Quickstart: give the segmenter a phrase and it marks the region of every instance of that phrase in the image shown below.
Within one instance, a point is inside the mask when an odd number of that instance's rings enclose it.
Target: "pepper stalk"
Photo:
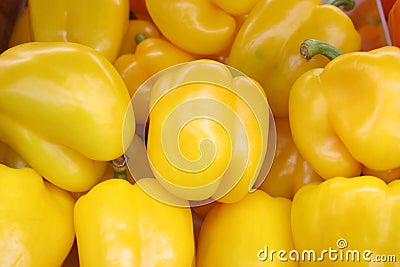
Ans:
[[[343,54],[343,53],[336,48],[330,44],[326,42],[314,39],[307,39],[301,44],[300,49],[300,54],[308,61],[310,61],[314,56],[318,55],[322,55],[326,57],[331,60]]]
[[[117,178],[126,180],[128,179],[127,174],[127,167],[126,160],[124,156],[120,156],[120,157],[115,159],[111,161],[111,163],[114,173],[114,178]]]
[[[356,4],[354,0],[326,0],[322,2],[324,3],[322,4],[330,4],[335,6],[340,7],[345,11],[349,11],[353,9]]]

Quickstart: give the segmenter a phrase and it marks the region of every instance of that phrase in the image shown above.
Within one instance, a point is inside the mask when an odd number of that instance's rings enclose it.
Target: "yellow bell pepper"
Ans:
[[[152,22],[148,20],[140,19],[131,19],[128,24],[128,28],[124,36],[121,47],[120,46],[119,56],[130,53],[135,53],[136,48],[138,44],[137,35],[143,35],[143,38],[160,38],[161,36],[160,32]]]
[[[137,91],[138,89],[149,77],[166,68],[181,63],[195,60],[194,56],[178,48],[165,39],[157,38],[148,38],[141,34],[141,35],[138,39],[145,38],[139,42],[134,53],[124,54],[118,57],[114,63],[114,66],[120,74],[126,84],[127,87],[131,96],[136,94],[137,99],[141,97],[145,98],[148,92]],[[135,106],[135,114],[138,124],[145,124],[147,119],[146,109],[143,105],[147,101],[141,100]]]
[[[229,46],[235,36],[236,26],[235,16],[247,14],[255,4],[256,0],[241,1],[241,0],[230,1],[222,0],[161,0],[146,0],[147,9],[153,21],[163,35],[174,44],[184,50],[190,53],[200,55],[210,55],[219,53]]]
[[[301,42],[308,38],[315,38],[323,40],[334,45],[344,52],[359,51],[361,43],[360,37],[348,15],[339,8],[331,4],[321,4],[321,0],[274,0],[272,1],[259,1],[249,14],[234,41],[229,57],[228,64],[243,72],[260,83],[266,92],[273,114],[277,117],[287,117],[289,93],[292,85],[301,74],[312,68],[322,67],[328,63],[327,59],[321,56],[310,62],[306,63],[298,52]],[[350,8],[354,4],[354,0],[339,1]]]
[[[269,133],[270,114],[268,103],[262,89],[258,83],[229,68],[224,64],[210,60],[198,60],[178,65],[156,75],[150,83],[149,122],[147,145],[148,157],[155,176],[165,188],[177,196],[187,200],[202,201],[211,198],[223,202],[234,202],[240,200],[251,191],[259,176],[266,161]]]
[[[128,26],[129,16],[129,0],[112,1],[106,0],[87,0],[83,1],[79,0],[29,0],[28,7],[29,5],[31,32],[34,41],[64,41],[80,43],[91,47],[103,55],[109,60],[113,62],[118,55],[123,38]]]
[[[387,46],[367,52],[342,53],[330,44],[316,40],[306,40],[302,46],[302,53],[311,63],[314,55],[325,55],[332,60],[323,68],[317,68],[305,73],[297,80],[292,89],[289,101],[289,118],[292,131],[293,139],[299,151],[315,170],[319,174],[326,179],[338,176],[352,177],[360,175],[364,165],[367,169],[383,172],[400,168],[400,134],[397,130],[400,123],[400,105],[398,105],[400,97],[400,86],[398,82],[400,75],[400,48]]]
[[[10,48],[0,56],[0,140],[8,145],[16,152],[33,168],[49,181],[60,187],[69,191],[85,191],[91,188],[103,175],[108,161],[120,157],[124,152],[123,143],[129,143],[135,130],[133,111],[130,107],[130,97],[123,80],[110,62],[90,47],[78,44],[65,42],[52,42],[44,43],[30,42]]]
[[[315,172],[307,161],[304,160],[295,146],[292,136],[288,118],[278,117],[273,120],[275,120],[277,138],[276,143],[276,151],[272,165],[265,179],[259,188],[272,196],[279,197],[285,197],[291,199],[300,187],[311,182],[322,182],[324,179]]]
[[[145,178],[133,185],[126,180],[114,178],[99,183],[86,194],[78,199],[75,206],[74,217],[78,251],[81,267],[101,267],[126,266],[139,267],[157,266],[180,267],[191,267],[194,261],[195,249],[191,210],[187,207],[176,207],[165,204],[149,196],[141,187],[145,185],[155,190],[163,190],[156,180],[151,178]]]
[[[1,251],[0,266],[14,266],[35,267],[39,266],[48,267],[61,266],[64,260],[67,256],[72,246],[75,235],[73,220],[73,212],[75,201],[69,193],[43,180],[41,176],[31,168],[14,169],[0,164],[0,193],[1,197],[0,204],[1,215],[0,226],[0,247]]]
[[[291,200],[284,198],[275,198],[260,190],[256,190],[248,195],[239,202],[229,204],[225,203],[217,203],[207,214],[204,220],[200,231],[197,249],[197,255],[196,267],[215,267],[264,266],[298,266],[297,262],[285,262],[279,261],[277,253],[271,255],[271,250],[279,251],[280,250],[290,251],[294,249],[294,245],[292,237],[290,217],[291,213]]]
[[[292,203],[291,220],[294,244],[298,254],[292,253],[292,260],[298,259],[301,267],[310,266],[333,266],[337,267],[348,266],[398,266],[400,246],[400,234],[398,230],[400,223],[400,181],[397,180],[388,184],[375,176],[363,176],[351,178],[337,177],[328,180],[318,185],[312,184],[306,185],[297,192]]]

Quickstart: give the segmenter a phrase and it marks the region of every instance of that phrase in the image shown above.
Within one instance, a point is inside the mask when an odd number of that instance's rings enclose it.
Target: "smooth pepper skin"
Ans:
[[[146,81],[149,77],[166,68],[177,64],[190,61],[195,60],[194,56],[177,47],[167,40],[156,37],[146,37],[144,40],[140,41],[132,52],[121,54],[114,63],[114,65],[126,83],[128,89],[131,96],[135,94],[140,85]]]
[[[181,198],[190,200],[201,201],[211,197],[222,202],[236,202],[248,194],[259,174],[267,152],[267,143],[269,136],[269,107],[262,89],[259,84],[242,75],[233,76],[227,66],[213,60],[198,60],[193,62],[182,64],[161,74],[151,89],[150,100],[150,110],[147,149],[149,160],[155,176],[166,188]]]
[[[76,236],[81,267],[129,267],[147,267],[151,266],[164,267],[191,267],[194,261],[195,250],[191,211],[190,208],[176,207],[165,204],[153,198],[140,188],[145,183],[154,189],[161,187],[153,178],[145,178],[132,185],[128,181],[114,178],[104,181],[95,186],[85,195],[79,198],[76,203],[74,213]]]
[[[0,89],[0,140],[8,145],[16,152],[33,168],[49,181],[60,187],[69,191],[85,191],[91,188],[103,175],[108,161],[117,158],[123,154],[123,142],[129,142],[135,130],[135,122],[132,109],[127,109],[130,102],[130,96],[122,78],[109,61],[90,47],[78,44],[63,42],[32,42],[19,45],[9,49],[0,56],[0,78],[2,85]]]
[[[302,157],[294,143],[292,136],[288,118],[276,117],[275,120],[277,140],[276,143],[276,149],[272,165],[264,181],[259,188],[272,196],[279,197],[285,197],[291,199],[300,187],[311,182],[322,182],[324,179],[316,173],[309,163]]]
[[[1,266],[14,266],[35,267],[39,266],[48,267],[61,266],[64,260],[67,256],[72,246],[75,235],[73,220],[73,212],[75,201],[69,193],[43,180],[39,174],[29,167],[18,169],[10,168],[0,163],[0,196],[1,194],[0,207],[1,212],[0,221],[0,248],[1,252],[0,263]]]
[[[387,19],[391,10],[393,6],[396,1],[397,0],[381,0],[382,7],[384,12],[385,18]]]
[[[190,53],[200,55],[210,55],[219,53],[229,46],[235,35],[236,25],[234,15],[230,12],[246,14],[255,2],[254,0],[250,1],[224,1],[218,0],[214,1],[206,0],[146,0],[147,9],[153,21],[163,35],[174,44],[184,50]]]
[[[322,67],[308,71],[298,78],[292,88],[289,99],[289,119],[293,140],[300,154],[320,176],[326,179],[340,175],[347,177],[352,177],[360,175],[362,166],[358,161],[353,158],[351,154],[336,133],[329,119],[329,112],[327,102],[322,90],[320,75],[323,71]],[[338,110],[334,107],[334,111]]]
[[[146,113],[145,100],[148,96],[149,92],[145,87],[140,88],[143,90],[138,91],[141,85],[150,77],[160,71],[176,64],[187,62],[195,60],[195,57],[191,54],[177,47],[167,40],[153,37],[146,37],[143,41],[139,42],[136,47],[134,53],[129,53],[123,54],[116,59],[114,66],[122,77],[128,89],[130,96],[134,96],[138,99],[141,99],[135,105],[135,116],[138,124],[145,124],[148,118]]]
[[[83,1],[79,0],[29,0],[29,5],[31,32],[33,40],[42,42],[55,41],[64,41],[80,43],[91,47],[103,55],[109,60],[113,62],[118,55],[123,38],[128,26],[129,16],[129,0],[87,0]]]
[[[119,56],[130,53],[135,53],[136,48],[138,44],[136,37],[139,34],[143,35],[146,38],[160,38],[161,34],[155,25],[150,20],[140,19],[134,19],[129,21],[128,28],[124,36],[123,41],[120,48]]]
[[[217,203],[207,214],[202,224],[200,231],[197,248],[197,267],[215,267],[266,266],[298,266],[298,262],[282,261],[278,260],[276,252],[271,258],[271,250],[282,250],[289,251],[294,250],[294,245],[292,237],[290,220],[291,208],[291,200],[284,198],[275,198],[260,190],[256,190],[248,195],[239,202],[229,204],[225,203]],[[268,249],[264,249],[267,245]]]
[[[360,37],[348,15],[336,6],[325,4],[321,4],[321,0],[288,0],[284,1],[278,0],[271,1],[259,1],[250,12],[248,17],[241,28],[234,41],[229,56],[228,64],[243,72],[260,83],[265,91],[273,113],[277,117],[288,117],[288,100],[291,87],[297,78],[303,73],[312,68],[322,67],[329,62],[325,57],[317,57],[311,62],[305,62],[298,52],[301,42],[308,38],[316,38],[332,44],[343,52],[358,51],[361,44]]]
[[[361,42],[361,46],[360,51],[367,51],[381,47],[387,45],[387,42],[385,34],[385,30],[382,22],[380,10],[378,7],[378,3],[381,2],[382,7],[385,8],[385,4],[388,5],[391,0],[370,1],[368,0],[356,0],[355,6],[347,13],[353,22],[355,27],[360,34]]]
[[[295,247],[300,253],[305,250],[314,250],[317,261],[312,255],[310,260],[300,260],[300,266],[333,266],[337,267],[348,266],[363,266],[367,267],[388,266],[398,266],[398,260],[400,248],[400,235],[398,228],[400,221],[400,181],[397,180],[387,184],[379,178],[372,176],[361,176],[352,178],[336,177],[328,180],[318,185],[314,184],[305,185],[296,194],[292,202],[291,221],[294,243]],[[324,249],[328,252],[323,254]],[[394,262],[393,254],[396,258]]]
[[[388,26],[390,34],[390,35],[393,45],[400,47],[400,1],[395,1],[389,12],[388,17]]]
[[[398,81],[400,76],[400,48],[392,46],[387,46],[367,52],[356,52],[343,54],[335,58],[322,69],[311,70],[298,79],[292,89],[289,105],[289,117],[293,138],[300,152],[304,157],[322,177],[327,178],[338,176],[350,177],[359,175],[362,165],[371,170],[386,171],[400,167],[400,135],[398,129],[400,121],[400,85]]]

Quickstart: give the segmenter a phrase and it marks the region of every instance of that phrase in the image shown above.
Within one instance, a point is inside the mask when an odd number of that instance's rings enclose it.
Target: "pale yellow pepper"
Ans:
[[[1,197],[0,202],[1,217],[0,224],[0,249],[1,253],[0,262],[0,266],[48,267],[61,266],[64,260],[67,256],[72,246],[75,235],[73,219],[73,211],[75,202],[71,195],[67,192],[42,179],[40,175],[32,169],[28,167],[20,169],[13,169],[0,163],[0,193]]]
[[[294,244],[298,254],[292,254],[291,260],[298,260],[302,267],[322,266],[327,267],[348,267],[357,266],[361,267],[398,266],[400,246],[400,234],[398,230],[400,223],[400,179],[387,184],[375,176],[359,176],[354,178],[335,177],[318,184],[310,184],[303,187],[298,191],[292,202],[291,221]]]
[[[175,207],[161,202],[147,194],[141,187],[145,185],[155,190],[163,190],[156,180],[151,178],[145,178],[133,185],[122,179],[113,178],[100,183],[93,188],[85,195],[79,198],[75,206],[74,217],[78,250],[81,267],[147,267],[151,266],[170,267],[192,267],[194,262],[195,249],[191,210],[187,207]]]
[[[298,262],[284,261],[279,258],[289,257],[287,255],[277,254],[281,250],[289,252],[295,249],[292,237],[291,224],[291,200],[279,197],[275,198],[260,190],[256,190],[248,195],[240,201],[235,203],[217,203],[207,214],[204,220],[200,231],[197,249],[197,267],[216,267],[269,266],[279,267],[282,266],[298,266]]]
[[[202,1],[196,0],[176,0],[170,1],[150,0],[146,0],[147,9],[153,21],[163,35],[174,44],[184,50],[196,55],[213,55],[221,52],[229,46],[235,37],[237,25],[235,19],[236,16],[244,15],[248,13],[257,2],[254,0],[246,1],[206,0]]]
[[[124,144],[129,143],[135,130],[135,123],[133,111],[130,107],[130,96],[122,78],[109,61],[93,49],[84,45],[67,42],[30,42],[10,48],[0,56],[0,79],[2,84],[0,88],[0,140],[8,145],[24,159],[26,163],[55,185],[70,191],[86,191],[99,181],[106,169],[107,161],[117,158],[124,153]]]
[[[150,89],[149,118],[149,125],[147,147],[150,163],[155,176],[165,188],[182,198],[201,202],[211,197],[222,202],[235,202],[246,196],[256,182],[266,158],[269,134],[270,110],[262,88],[254,81],[238,73],[232,72],[227,66],[215,61],[207,60],[200,60],[178,65],[165,71],[154,77],[155,81]]]
[[[128,27],[129,17],[129,0],[48,0],[29,0],[28,4],[32,38],[35,41],[57,41],[74,42],[86,45],[94,49],[106,57],[109,61],[113,62],[118,55],[126,31]]]

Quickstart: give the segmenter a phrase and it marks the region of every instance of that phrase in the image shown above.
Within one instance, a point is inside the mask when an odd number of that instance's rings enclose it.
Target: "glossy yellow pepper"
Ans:
[[[298,52],[301,42],[308,38],[318,38],[334,45],[344,52],[359,51],[361,43],[360,37],[348,15],[339,8],[331,4],[321,4],[320,0],[275,0],[271,1],[259,1],[249,14],[234,41],[229,57],[228,64],[243,72],[260,83],[266,92],[273,114],[277,117],[288,117],[288,100],[291,87],[297,78],[303,73],[310,69],[326,65],[329,61],[323,57],[317,57],[311,62],[306,63]],[[354,0],[337,1],[349,5],[354,4]]]
[[[217,203],[207,214],[204,220],[200,231],[197,249],[197,267],[215,267],[264,266],[298,266],[298,262],[285,262],[278,260],[277,253],[271,256],[271,250],[279,251],[280,250],[290,251],[294,249],[294,245],[292,237],[290,217],[291,213],[291,200],[284,198],[275,198],[260,190],[256,190],[248,195],[239,202],[229,204],[225,203]]]
[[[130,102],[130,96],[122,79],[111,63],[104,57],[91,48],[80,44],[64,42],[52,42],[44,43],[30,42],[10,48],[0,56],[0,140],[8,145],[16,152],[33,168],[49,181],[60,187],[69,191],[85,191],[91,188],[103,175],[108,161],[117,158],[123,154],[123,142],[130,142],[135,130],[135,124],[132,107],[128,109]]]
[[[220,0],[161,0],[146,0],[147,9],[153,21],[163,35],[174,44],[184,50],[196,55],[210,55],[219,53],[229,46],[235,35],[236,27],[235,16],[247,14],[255,4],[256,0],[243,1],[239,0],[232,1]]]
[[[142,19],[131,19],[129,22],[127,31],[126,32],[119,52],[119,56],[125,54],[131,53],[135,53],[136,48],[138,44],[137,36],[140,34],[142,38],[160,38],[161,34],[155,25],[151,21]]]
[[[289,101],[289,117],[293,138],[300,153],[321,176],[327,179],[337,176],[351,177],[360,175],[363,166],[370,170],[385,172],[400,167],[400,134],[397,130],[400,123],[400,86],[398,82],[400,75],[400,48],[388,46],[367,52],[342,53],[329,44],[316,40],[306,40],[302,46],[302,54],[311,62],[314,54],[323,54],[332,59],[324,68],[317,68],[303,74],[293,86]]]
[[[375,176],[362,176],[352,178],[336,177],[328,180],[318,185],[314,184],[305,185],[296,194],[292,203],[291,220],[294,244],[298,254],[293,254],[293,260],[297,257],[301,266],[333,266],[337,267],[348,266],[397,266],[400,253],[400,234],[398,230],[400,223],[400,181],[397,180],[388,184]]]
[[[155,176],[165,188],[177,196],[187,200],[202,201],[211,198],[223,202],[234,202],[240,200],[251,191],[261,171],[266,158],[268,144],[270,115],[267,101],[262,89],[259,84],[239,73],[234,74],[226,65],[210,60],[198,60],[187,63],[183,63],[153,77],[155,80],[150,90],[149,117],[149,124],[147,144],[148,157]]]
[[[104,56],[109,60],[113,62],[118,55],[123,38],[128,25],[129,17],[129,0],[87,0],[83,1],[79,0],[29,0],[29,4],[31,32],[34,41],[65,41],[74,42],[86,45],[93,48]]]
[[[145,178],[133,185],[122,179],[110,179],[100,183],[91,189],[88,193],[77,200],[74,212],[74,217],[78,251],[81,267],[111,267],[115,266],[138,267],[158,266],[173,267],[191,267],[194,262],[195,249],[191,210],[187,207],[176,207],[165,204],[153,198],[140,188],[145,184],[155,190],[163,190],[155,179]]]
[[[180,49],[165,39],[157,38],[144,38],[146,36],[141,36],[144,40],[140,41],[136,48],[135,53],[124,54],[118,57],[114,63],[114,66],[118,71],[125,82],[131,96],[132,96],[136,93],[145,96],[142,91],[137,92],[138,88],[150,77],[160,71],[168,67],[181,63],[195,60],[194,56]],[[142,106],[145,101],[139,101],[135,114],[137,119],[137,123],[143,124],[146,123],[147,115],[142,112],[146,109]]]
[[[276,143],[276,151],[272,165],[264,181],[259,188],[272,196],[279,197],[285,197],[291,199],[300,187],[311,182],[322,182],[324,179],[315,172],[307,161],[302,157],[294,143],[292,136],[288,118],[278,117],[273,120],[275,120],[277,138]]]
[[[69,193],[43,180],[41,176],[31,168],[14,169],[0,164],[0,193],[1,197],[0,204],[1,215],[0,226],[0,247],[1,251],[0,266],[14,266],[35,267],[39,266],[48,267],[61,266],[73,244],[75,234],[73,220],[73,212],[75,201]]]

